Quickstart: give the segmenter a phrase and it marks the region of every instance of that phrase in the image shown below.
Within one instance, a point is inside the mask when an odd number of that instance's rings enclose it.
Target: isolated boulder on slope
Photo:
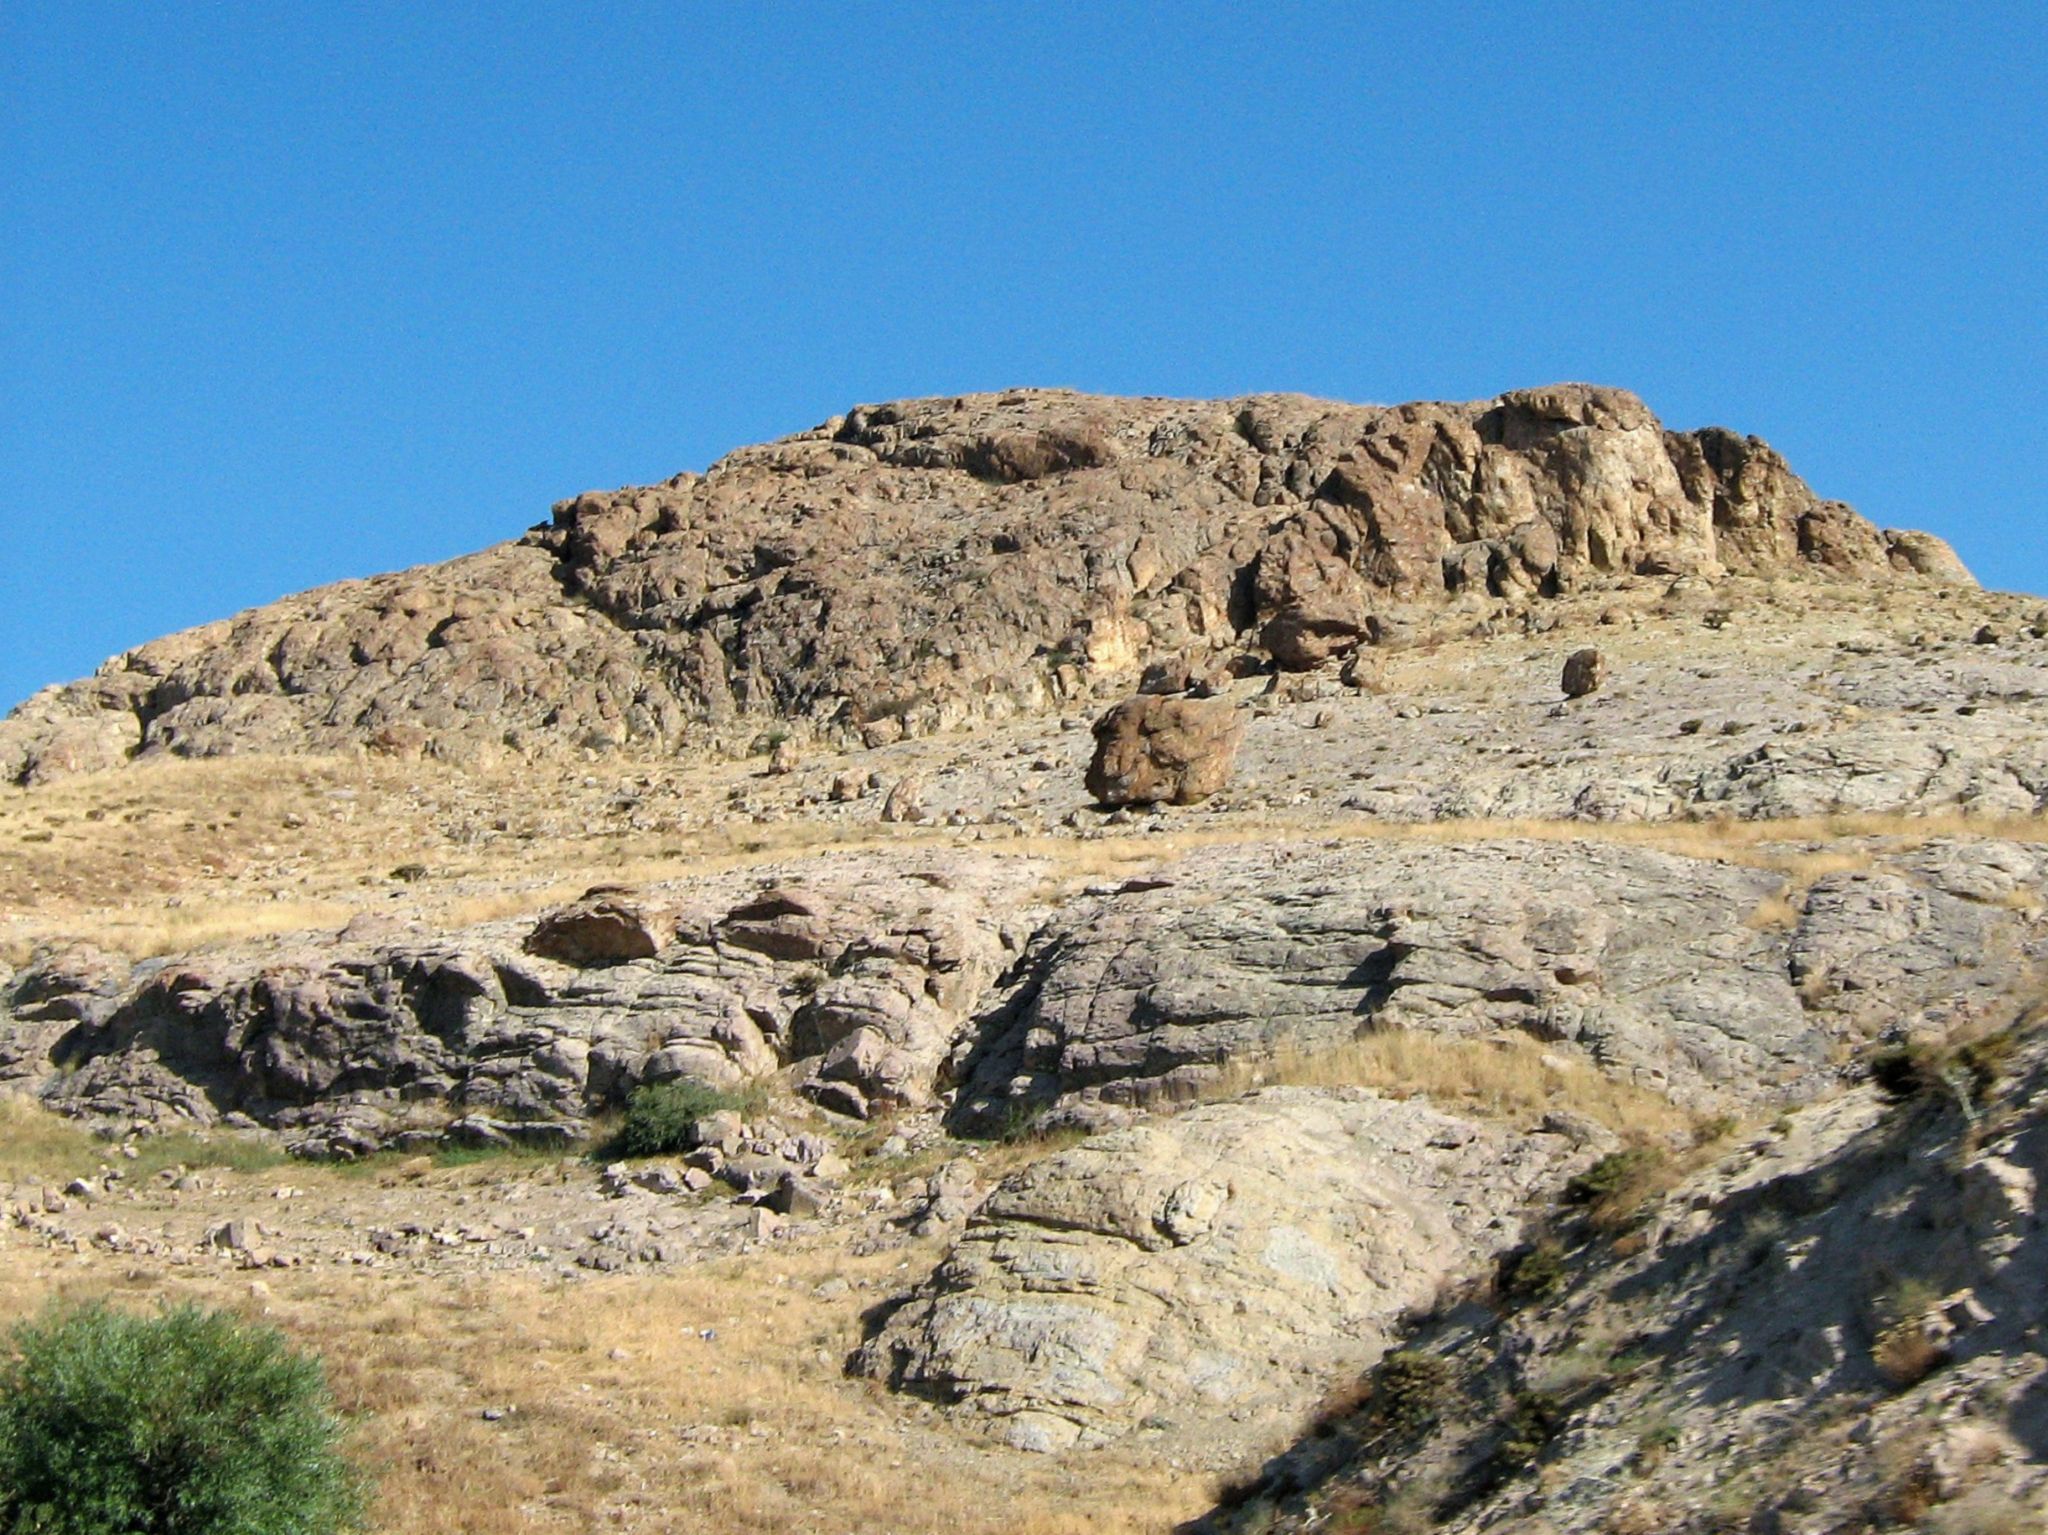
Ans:
[[[1111,806],[1196,803],[1217,793],[1227,784],[1244,727],[1238,709],[1228,700],[1143,694],[1125,701],[1104,714],[1094,726],[1096,746],[1085,780],[1087,790],[1100,803]]]

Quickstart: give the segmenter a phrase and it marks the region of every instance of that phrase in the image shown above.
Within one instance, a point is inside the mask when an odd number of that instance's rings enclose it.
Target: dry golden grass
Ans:
[[[48,1112],[26,1097],[0,1094],[0,1180],[25,1180],[35,1178],[65,1178],[86,1172],[102,1161],[108,1148],[77,1123]]]
[[[203,1263],[51,1247],[0,1225],[0,1329],[59,1296],[145,1306],[189,1299],[261,1316],[324,1359],[343,1409],[357,1420],[353,1448],[378,1473],[377,1530],[422,1535],[503,1535],[531,1530],[783,1532],[1077,1535],[1164,1529],[1206,1507],[1215,1487],[1136,1446],[1061,1459],[1009,1451],[970,1434],[922,1403],[844,1375],[843,1360],[862,1335],[862,1315],[936,1260],[937,1242],[856,1257],[829,1231],[763,1252],[652,1273],[572,1280],[518,1270],[426,1273],[320,1264],[252,1276]],[[365,1169],[293,1165],[294,1211],[320,1210],[330,1224],[358,1210],[366,1175],[381,1189],[416,1189],[421,1210],[490,1205],[502,1180],[537,1176],[497,1164],[444,1169],[417,1158]],[[25,1100],[0,1097],[0,1183],[56,1181],[112,1161],[140,1179],[154,1164],[119,1162],[109,1145]],[[221,1217],[258,1208],[279,1174],[227,1167],[204,1198]],[[203,1165],[221,1166],[200,1137],[168,1137]],[[316,1217],[297,1213],[301,1251]],[[202,1210],[183,1219],[200,1228],[216,1217]],[[333,1230],[330,1241],[352,1243],[352,1225]]]
[[[294,933],[339,929],[363,909],[337,901],[277,901],[263,902],[221,901],[169,908],[153,913],[110,912],[76,929],[67,929],[62,935],[135,958],[187,953],[219,945]],[[10,961],[18,964],[34,946],[17,944]]]
[[[1528,1124],[1557,1109],[1579,1113],[1618,1132],[1657,1135],[1693,1130],[1695,1119],[1661,1094],[1607,1076],[1591,1065],[1547,1052],[1538,1043],[1517,1036],[1479,1040],[1405,1030],[1370,1034],[1336,1049],[1310,1054],[1285,1051],[1266,1061],[1232,1066],[1204,1094],[1224,1098],[1261,1086],[1367,1087],[1393,1096],[1421,1096],[1442,1107],[1517,1124]]]
[[[1617,824],[1520,819],[1398,824],[1313,811],[1219,816],[1199,827],[1118,837],[1027,835],[798,813],[764,825],[728,812],[726,793],[756,776],[749,763],[612,760],[598,766],[517,764],[480,771],[378,758],[307,757],[151,761],[28,791],[0,789],[0,959],[18,964],[41,942],[83,940],[138,957],[292,932],[333,930],[362,912],[396,913],[449,927],[527,915],[597,884],[672,881],[821,852],[918,851],[972,845],[976,853],[1044,862],[1037,898],[1051,901],[1079,881],[1137,873],[1201,849],[1261,844],[1350,843],[1453,845],[1508,840],[1629,846],[1779,873],[1789,896],[1827,874],[1868,867],[1877,856],[1950,835],[2048,842],[2048,819],[1851,814],[1777,821],[1707,820]]]
[[[1794,887],[1788,882],[1776,892],[1762,900],[1744,919],[1744,926],[1754,931],[1789,931],[1798,926],[1800,911],[1791,898]]]
[[[860,1331],[859,1311],[900,1280],[901,1252],[864,1258],[801,1249],[643,1277],[564,1282],[513,1274],[457,1279],[330,1268],[270,1273],[259,1291],[230,1273],[57,1260],[0,1242],[0,1323],[12,1323],[55,1296],[139,1304],[192,1299],[261,1316],[324,1359],[343,1409],[358,1417],[354,1449],[380,1476],[374,1528],[411,1535],[502,1535],[533,1530],[930,1535],[1065,1535],[1165,1529],[1205,1507],[1213,1485],[1135,1452],[1109,1450],[1069,1459],[1023,1455],[967,1438],[924,1407],[843,1375],[841,1361]],[[832,1276],[874,1285],[833,1300],[813,1293]]]

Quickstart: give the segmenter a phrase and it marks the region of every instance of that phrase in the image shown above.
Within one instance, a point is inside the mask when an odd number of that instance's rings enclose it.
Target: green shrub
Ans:
[[[1998,1081],[2016,1048],[2015,1037],[2009,1032],[2000,1032],[1987,1035],[1962,1045],[1955,1051],[1955,1060],[1968,1077],[1972,1097],[1978,1105],[1989,1104]]]
[[[1902,1103],[1942,1083],[1948,1084],[1966,1111],[1987,1105],[2016,1045],[2010,1032],[1998,1032],[1944,1050],[1924,1042],[1905,1042],[1882,1047],[1869,1057],[1870,1080],[1889,1098]]]
[[[1561,1429],[1567,1416],[1563,1406],[1555,1397],[1543,1392],[1526,1391],[1516,1393],[1511,1409],[1503,1426],[1503,1434],[1494,1451],[1494,1465],[1499,1472],[1509,1474],[1533,1464]]]
[[[1884,1047],[1873,1053],[1869,1062],[1870,1078],[1884,1094],[1896,1101],[1903,1101],[1923,1091],[1937,1079],[1938,1068],[1926,1046],[1907,1043]]]
[[[1496,1289],[1501,1298],[1512,1305],[1521,1305],[1550,1298],[1563,1289],[1567,1276],[1561,1247],[1553,1239],[1543,1238],[1532,1244],[1511,1250],[1501,1258],[1496,1273]]]
[[[616,1134],[598,1150],[604,1158],[638,1158],[673,1155],[692,1149],[696,1122],[718,1112],[740,1108],[741,1098],[691,1079],[681,1078],[636,1089],[628,1100],[624,1118]]]
[[[1693,1128],[1693,1146],[1700,1148],[1712,1146],[1734,1134],[1741,1126],[1740,1118],[1732,1114],[1721,1114],[1699,1121]]]
[[[1604,1156],[1586,1171],[1568,1181],[1564,1190],[1565,1203],[1585,1208],[1589,1224],[1596,1230],[1611,1234],[1629,1226],[1647,1211],[1655,1197],[1675,1180],[1668,1154],[1657,1146],[1633,1146]]]
[[[1650,1420],[1637,1436],[1635,1462],[1638,1467],[1644,1470],[1652,1469],[1682,1441],[1682,1432],[1676,1423],[1668,1417],[1660,1416]]]
[[[1662,1154],[1650,1147],[1631,1147],[1605,1156],[1584,1172],[1569,1180],[1565,1189],[1566,1203],[1583,1206],[1596,1204],[1626,1193],[1662,1161]]]
[[[1370,1409],[1376,1421],[1392,1432],[1405,1434],[1421,1432],[1438,1422],[1448,1402],[1451,1370],[1442,1358],[1415,1350],[1401,1350],[1386,1354],[1375,1373]]]
[[[190,1305],[150,1316],[96,1306],[54,1308],[13,1331],[14,1357],[0,1363],[0,1535],[328,1535],[359,1527],[362,1501],[360,1479],[337,1448],[341,1432],[318,1360],[292,1352],[279,1332]]]

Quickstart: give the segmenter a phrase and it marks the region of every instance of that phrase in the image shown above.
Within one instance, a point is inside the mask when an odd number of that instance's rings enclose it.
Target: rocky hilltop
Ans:
[[[1860,583],[1969,580],[1947,545],[1926,533],[1880,532],[1842,503],[1819,499],[1763,441],[1718,429],[1670,433],[1632,394],[1565,384],[1473,403],[1359,407],[1287,395],[1195,402],[1026,391],[860,407],[811,431],[728,455],[704,474],[566,501],[526,537],[443,565],[328,587],[137,648],[82,682],[37,694],[0,727],[0,778],[25,784],[152,754],[333,751],[360,745],[463,759],[558,746],[668,751],[745,740],[778,721],[833,744],[869,744],[1049,707],[1148,659],[1175,658],[1196,670],[1309,667],[1459,612],[1530,606],[1619,577],[1817,576]]]
[[[22,706],[0,735],[0,1291],[174,1284],[264,1300],[351,1360],[406,1342],[390,1425],[390,1528],[1157,1529],[1633,1535],[2006,1535],[2048,1526],[2048,1119],[2048,610],[1977,587],[1938,538],[1883,530],[1813,493],[1757,438],[1665,430],[1632,395],[1572,384],[1463,405],[1345,406],[1280,395],[1204,403],[1027,392],[872,406],[658,486],[573,498],[524,538],[446,565],[327,588],[143,647]],[[624,1109],[680,1083],[697,1104],[676,1147],[655,1158],[591,1158]],[[61,1123],[90,1127],[98,1163],[57,1175],[9,1143],[58,1144]],[[523,1344],[494,1365],[448,1343],[436,1305]],[[256,1154],[296,1159],[288,1186],[206,1167]],[[939,1466],[911,1498],[879,1465]],[[419,1515],[441,1484],[463,1488],[460,1515]]]

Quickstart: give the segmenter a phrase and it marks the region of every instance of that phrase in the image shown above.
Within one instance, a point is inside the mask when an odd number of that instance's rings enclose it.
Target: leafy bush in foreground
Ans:
[[[341,1432],[318,1360],[293,1352],[277,1331],[191,1305],[147,1316],[96,1306],[53,1308],[12,1333],[13,1357],[0,1361],[0,1535],[332,1535],[358,1527],[363,1503],[359,1478],[337,1447]]]

